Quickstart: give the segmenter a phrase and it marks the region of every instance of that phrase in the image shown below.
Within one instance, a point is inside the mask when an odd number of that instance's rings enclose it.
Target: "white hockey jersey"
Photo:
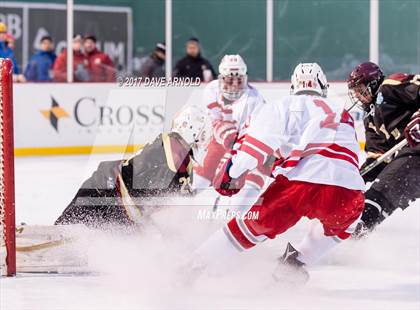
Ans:
[[[255,88],[248,84],[248,88],[244,94],[237,100],[231,104],[225,104],[222,94],[220,91],[218,80],[214,80],[205,87],[203,97],[203,103],[209,110],[210,116],[213,122],[218,120],[233,121],[239,134],[237,138],[240,138],[246,134],[250,116],[256,108],[266,102]]]
[[[277,102],[264,104],[253,116],[246,135],[237,154],[232,158],[233,164],[230,171],[230,177],[236,178],[246,171],[251,170],[264,163],[267,157],[273,153],[282,158],[273,171],[274,177],[280,174],[291,180],[295,180],[321,184],[334,185],[357,190],[364,190],[365,184],[359,172],[358,154],[359,148],[352,118],[344,108],[344,105],[322,97],[306,95],[288,96]]]

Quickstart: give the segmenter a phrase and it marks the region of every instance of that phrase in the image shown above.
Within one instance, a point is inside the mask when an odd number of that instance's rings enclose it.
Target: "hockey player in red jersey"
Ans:
[[[203,96],[203,104],[208,110],[213,126],[213,134],[202,165],[194,167],[193,184],[193,188],[198,191],[209,187],[212,183],[216,169],[224,155],[231,150],[238,148],[247,131],[249,116],[266,102],[264,100],[257,90],[247,82],[247,67],[244,61],[240,55],[225,55],[221,61],[219,68],[219,75],[218,80],[213,81],[206,86]],[[238,210],[253,204],[257,198],[267,178],[261,169],[255,169],[246,176],[245,181],[244,190],[230,201],[230,208]]]
[[[197,251],[197,261],[204,266],[210,266],[216,261],[227,260],[238,253],[252,248],[265,240],[274,238],[296,224],[303,217],[319,220],[320,224],[314,226],[311,232],[301,243],[301,247],[288,244],[286,251],[281,260],[281,266],[287,265],[296,269],[296,274],[306,274],[304,266],[307,261],[315,261],[341,240],[347,239],[352,232],[363,210],[364,204],[364,183],[358,168],[358,157],[359,145],[356,139],[353,121],[342,104],[326,98],[328,83],[322,70],[316,63],[298,64],[292,76],[292,94],[277,102],[267,103],[251,118],[250,125],[240,147],[219,169],[214,181],[217,190],[223,195],[230,196],[240,192],[248,173],[263,164],[267,157],[276,152],[282,157],[275,163],[272,174],[275,179],[261,196],[261,205],[253,205],[247,211],[259,217],[235,217],[207,240]],[[282,274],[276,273],[277,278]]]

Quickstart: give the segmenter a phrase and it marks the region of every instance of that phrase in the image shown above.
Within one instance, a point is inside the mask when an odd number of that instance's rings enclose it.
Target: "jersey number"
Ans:
[[[320,127],[323,128],[328,128],[335,129],[338,127],[339,123],[335,122],[335,119],[337,114],[333,112],[326,102],[322,100],[318,99],[314,100],[315,105],[321,108],[327,115],[327,116],[324,120],[320,122]],[[354,122],[350,114],[349,114],[345,109],[341,115],[340,123],[344,123],[354,127]]]
[[[338,127],[339,123],[337,123],[334,121],[336,116],[336,112],[335,114],[328,105],[324,101],[319,99],[314,99],[316,100],[313,100],[316,106],[320,107],[327,115],[327,116],[324,120],[320,122],[320,127],[323,128],[328,128],[335,129]]]

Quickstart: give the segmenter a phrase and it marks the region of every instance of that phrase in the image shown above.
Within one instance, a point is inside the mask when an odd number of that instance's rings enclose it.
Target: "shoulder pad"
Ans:
[[[387,77],[385,79],[381,85],[398,85],[408,80],[412,77],[412,75],[401,73],[398,72],[390,75]]]

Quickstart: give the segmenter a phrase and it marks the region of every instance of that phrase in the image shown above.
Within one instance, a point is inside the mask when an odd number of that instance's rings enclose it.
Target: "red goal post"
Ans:
[[[0,59],[0,145],[0,216],[0,274],[10,276],[14,275],[16,271],[15,216],[14,168],[14,151],[13,128],[13,65],[10,59]]]

